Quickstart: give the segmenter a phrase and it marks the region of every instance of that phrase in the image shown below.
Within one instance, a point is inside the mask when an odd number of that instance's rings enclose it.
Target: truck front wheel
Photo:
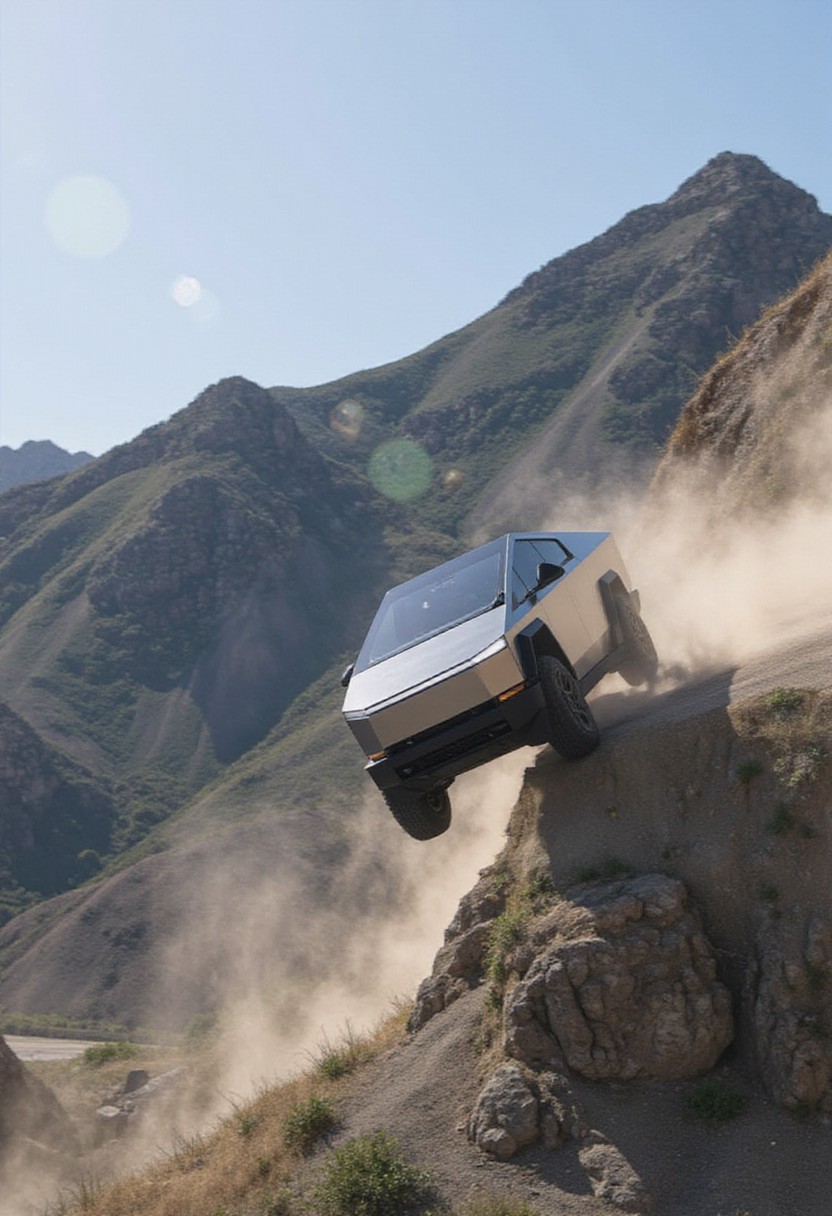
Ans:
[[[568,759],[574,759],[589,755],[598,745],[600,736],[597,724],[574,675],[563,663],[551,656],[543,655],[538,660],[539,676],[546,706],[549,742],[560,755]]]
[[[427,840],[438,836],[448,830],[451,822],[451,804],[447,789],[439,787],[429,792],[415,791],[400,786],[383,792],[387,805],[397,823],[408,835],[418,840]]]

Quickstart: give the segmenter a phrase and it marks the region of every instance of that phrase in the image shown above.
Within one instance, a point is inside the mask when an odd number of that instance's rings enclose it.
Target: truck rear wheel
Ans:
[[[616,602],[623,635],[625,656],[617,669],[626,682],[632,686],[651,684],[655,681],[658,668],[657,653],[650,634],[639,613],[629,599],[625,599],[618,597]]]
[[[574,759],[588,755],[598,746],[600,735],[597,724],[574,675],[563,663],[551,656],[545,655],[538,659],[538,669],[547,712],[549,743],[563,758]]]
[[[418,840],[427,840],[438,836],[448,830],[451,822],[451,804],[447,789],[439,788],[429,792],[415,791],[400,786],[383,792],[386,803],[394,818],[407,834]]]

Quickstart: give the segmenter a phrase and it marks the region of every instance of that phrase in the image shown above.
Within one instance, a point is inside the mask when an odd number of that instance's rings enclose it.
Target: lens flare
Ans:
[[[204,287],[200,280],[192,275],[182,274],[177,277],[170,286],[169,293],[172,300],[185,311],[190,320],[199,328],[206,328],[211,326],[218,320],[220,312],[220,301],[214,293]]]
[[[130,228],[131,218],[129,206],[118,188],[105,178],[89,175],[78,175],[62,180],[52,191],[45,206],[45,220],[48,232],[57,246],[70,255],[82,258],[102,258],[114,252],[124,241]]]
[[[364,412],[363,406],[355,400],[348,399],[339,403],[333,410],[330,417],[330,424],[333,430],[348,438],[353,439],[359,434],[362,425]]]
[[[368,475],[375,488],[386,497],[398,502],[408,502],[422,495],[429,487],[432,477],[432,461],[426,450],[413,439],[401,438],[385,442],[376,449],[369,462]]]
[[[175,303],[183,308],[189,308],[195,305],[203,295],[203,288],[198,278],[188,275],[180,275],[173,282],[170,289],[170,294]]]

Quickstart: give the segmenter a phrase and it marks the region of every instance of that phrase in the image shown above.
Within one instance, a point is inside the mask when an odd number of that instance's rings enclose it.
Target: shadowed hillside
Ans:
[[[4,445],[0,448],[0,492],[21,484],[43,480],[72,471],[91,461],[93,457],[87,452],[68,453],[50,441],[30,441],[22,444],[18,450]]]

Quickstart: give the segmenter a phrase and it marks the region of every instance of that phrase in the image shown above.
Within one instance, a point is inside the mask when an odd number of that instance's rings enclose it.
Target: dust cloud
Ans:
[[[345,823],[321,810],[286,818],[272,812],[254,833],[241,824],[238,832],[198,844],[177,863],[178,890],[164,917],[168,937],[154,969],[148,971],[146,1016],[175,1025],[195,998],[219,1009],[218,1035],[194,1063],[188,1085],[171,1102],[158,1102],[124,1138],[80,1161],[78,1176],[106,1180],[139,1169],[193,1135],[204,1133],[266,1086],[306,1070],[330,1050],[373,1029],[402,1002],[409,1002],[430,967],[459,901],[499,851],[532,749],[523,749],[482,770],[460,777],[453,786],[453,824],[448,832],[431,843],[413,841],[395,824],[380,796],[370,788]],[[22,1160],[13,1175],[3,1174],[2,1216],[41,1216],[44,1204],[62,1188],[65,1196],[78,1193],[78,1178],[53,1176],[51,1170],[25,1168]],[[340,824],[344,834],[335,847],[325,839],[330,832],[336,840]]]
[[[626,485],[604,486],[598,492],[566,495],[545,522],[547,530],[608,530],[614,533],[633,585],[640,590],[643,616],[655,640],[662,667],[662,689],[709,671],[731,666],[790,641],[810,637],[830,623],[832,605],[832,406],[814,411],[804,426],[781,446],[780,478],[773,492],[754,479],[764,476],[753,463],[727,471],[716,466],[674,467],[646,499]],[[787,470],[788,487],[783,485],[783,470]]]
[[[348,855],[319,879],[287,859],[286,871],[252,887],[251,881],[237,889],[234,917],[224,930],[223,954],[234,969],[231,986],[225,989],[223,1062],[217,1091],[245,1097],[258,1083],[302,1070],[328,1046],[373,1028],[400,1001],[411,1001],[417,986],[429,970],[457,904],[500,849],[525,768],[535,754],[525,748],[484,770],[458,778],[451,791],[454,816],[449,833],[427,843],[410,839],[392,819],[379,794],[370,791],[350,822]],[[201,948],[206,922],[200,917],[188,925],[174,948],[177,956]],[[224,889],[226,873],[218,879]]]

